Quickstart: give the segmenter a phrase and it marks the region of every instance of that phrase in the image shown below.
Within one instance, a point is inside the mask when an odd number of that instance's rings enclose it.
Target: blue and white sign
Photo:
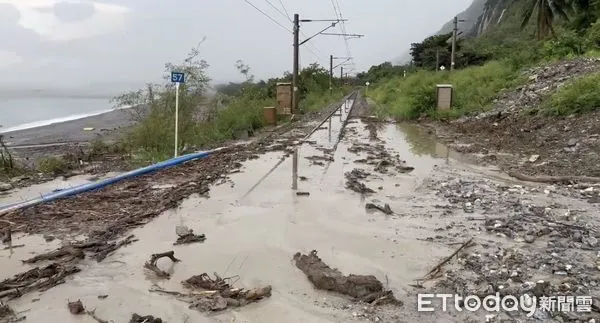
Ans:
[[[171,72],[171,81],[174,83],[185,83],[185,74],[181,72]]]

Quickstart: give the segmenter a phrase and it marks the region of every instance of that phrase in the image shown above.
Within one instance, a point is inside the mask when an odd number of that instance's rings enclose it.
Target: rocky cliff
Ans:
[[[459,23],[458,28],[461,37],[477,37],[483,34],[493,26],[503,22],[509,9],[520,0],[473,0],[472,4],[465,10],[457,14],[458,18],[463,21]],[[438,35],[452,32],[453,26],[452,20],[442,26],[442,28],[434,35]],[[410,54],[408,51],[394,60],[393,63],[398,64],[403,64],[410,61]]]

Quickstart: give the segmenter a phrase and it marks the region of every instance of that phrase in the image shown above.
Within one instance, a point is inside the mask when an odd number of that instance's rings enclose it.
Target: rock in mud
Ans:
[[[312,250],[309,255],[304,255],[299,252],[295,254],[293,258],[297,266],[307,277],[314,286],[319,289],[336,292],[353,297],[353,298],[371,303],[377,301],[378,304],[396,302],[398,302],[390,291],[385,291],[381,282],[374,275],[357,275],[351,274],[345,277],[339,270],[331,268],[317,256],[317,250]]]
[[[80,315],[85,313],[85,309],[81,301],[82,300],[78,300],[74,302],[68,302],[67,306],[71,314],[76,315]]]

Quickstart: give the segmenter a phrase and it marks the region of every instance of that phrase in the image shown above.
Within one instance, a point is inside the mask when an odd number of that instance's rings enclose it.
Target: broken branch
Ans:
[[[462,250],[467,247],[472,243],[473,239],[474,238],[470,238],[469,240],[464,243],[454,252],[449,256],[447,257],[426,274],[423,279],[424,280],[428,277],[429,277],[433,274],[438,272],[441,268],[441,267],[447,263],[456,255]]]
[[[574,183],[578,182],[593,183],[600,183],[600,177],[580,176],[531,176],[512,171],[507,174],[519,180],[531,182],[544,183]]]

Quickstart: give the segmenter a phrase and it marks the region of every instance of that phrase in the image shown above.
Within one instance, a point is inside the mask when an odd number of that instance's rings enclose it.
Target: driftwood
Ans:
[[[600,183],[600,177],[580,176],[531,176],[512,171],[507,174],[519,180],[531,182],[544,183],[567,183],[567,184],[580,182],[587,183]]]
[[[206,238],[205,234],[195,234],[190,232],[190,233],[178,237],[178,238],[174,244],[175,245],[187,244],[199,242],[203,242],[207,239]]]
[[[332,291],[351,296],[356,299],[362,301],[375,305],[386,303],[403,304],[396,299],[391,291],[385,291],[383,285],[374,275],[357,275],[351,274],[345,277],[339,270],[331,268],[320,259],[317,255],[317,251],[313,250],[309,255],[303,255],[299,252],[295,254],[293,258],[297,266],[308,278],[316,288],[324,290]]]
[[[246,290],[242,288],[232,288],[231,284],[227,282],[234,277],[222,278],[216,274],[214,279],[205,273],[193,276],[181,283],[186,287],[193,290],[187,293],[166,290],[156,287],[149,291],[156,292],[175,296],[178,300],[186,302],[190,304],[189,308],[203,312],[224,310],[229,307],[240,307],[267,297],[271,296],[272,287],[269,285],[264,287]]]
[[[365,207],[368,211],[369,210],[375,209],[380,211],[387,215],[391,215],[394,214],[389,205],[389,204],[386,203],[383,207],[375,204],[373,203],[366,203]]]
[[[44,291],[48,289],[64,282],[64,278],[81,270],[79,268],[72,266],[68,266],[58,263],[53,263],[43,268],[37,267],[16,275],[12,278],[0,282],[0,299],[4,298],[11,299],[17,298],[28,292],[36,290],[40,291]]]
[[[118,242],[94,241],[88,241],[79,243],[75,243],[63,246],[56,250],[47,253],[41,254],[22,261],[25,263],[35,263],[41,261],[54,261],[69,262],[84,259],[85,257],[85,251],[93,253],[95,259],[100,262],[106,258],[110,254],[122,246],[130,244],[137,241],[132,234],[126,238]]]
[[[469,240],[464,243],[454,252],[453,253],[438,264],[425,275],[423,279],[427,279],[431,277],[433,276],[431,275],[438,273],[441,269],[441,267],[445,265],[447,263],[456,255],[462,250],[467,247],[471,245],[473,238],[470,238]]]
[[[167,252],[152,254],[149,260],[145,263],[144,267],[154,272],[155,272],[158,277],[166,278],[170,278],[170,274],[162,270],[157,267],[157,262],[159,259],[167,257],[168,258],[172,261],[175,262],[180,262],[180,260],[174,257],[174,251],[169,251]]]
[[[109,323],[109,321],[101,319],[102,318],[97,317],[95,313],[95,309],[91,311],[85,309],[81,300],[78,300],[74,302],[68,302],[67,307],[68,308],[70,313],[74,315],[81,315],[86,314],[99,323]]]

